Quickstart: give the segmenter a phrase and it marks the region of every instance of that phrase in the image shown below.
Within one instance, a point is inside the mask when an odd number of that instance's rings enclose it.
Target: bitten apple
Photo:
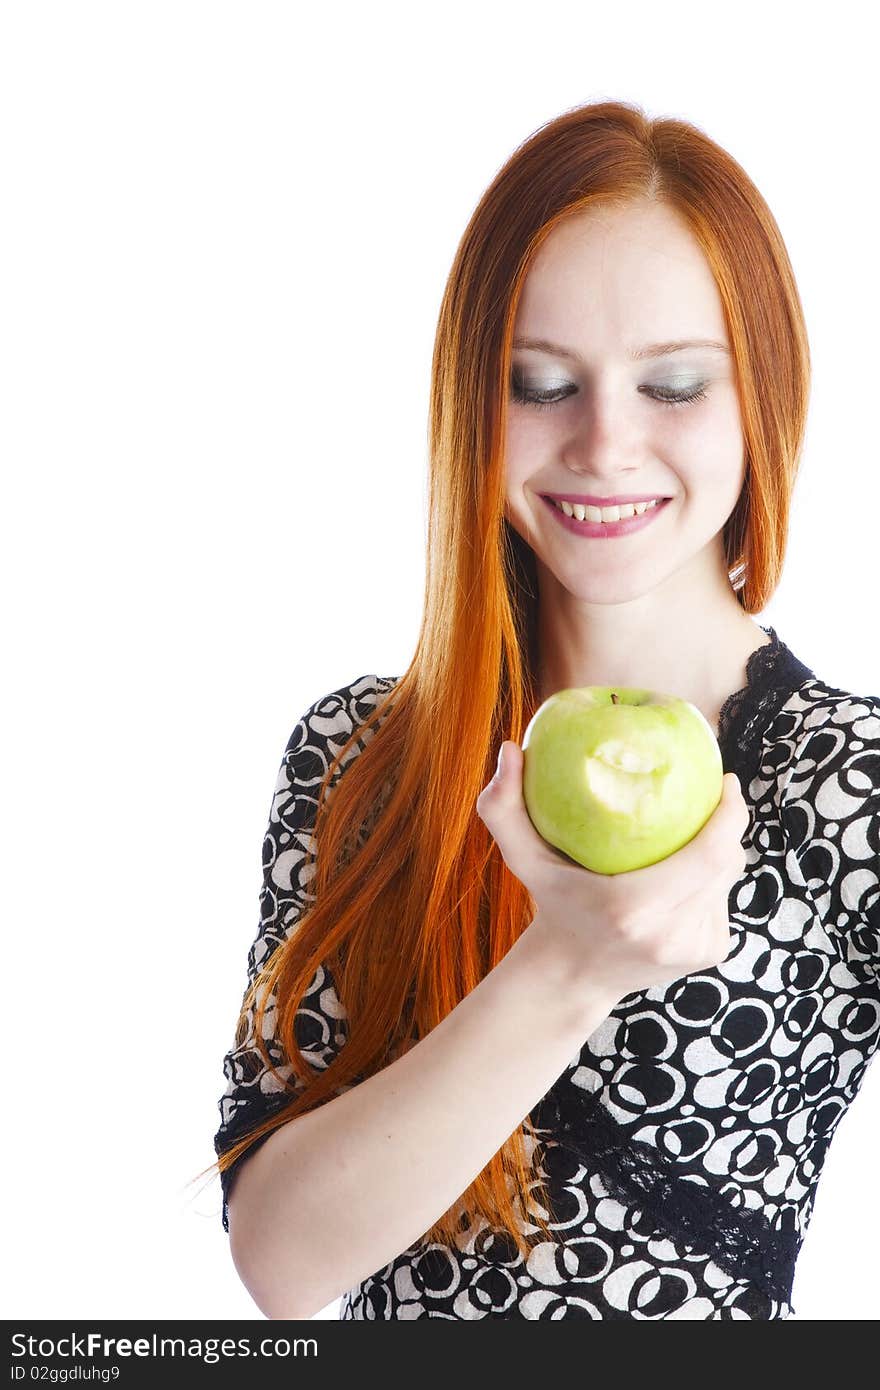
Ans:
[[[696,835],[719,804],[723,790],[723,762],[716,736],[701,710],[683,698],[646,689],[592,686],[560,689],[539,707],[525,730],[523,741],[523,795],[532,824],[547,842],[590,871],[615,874],[645,867],[674,853]]]

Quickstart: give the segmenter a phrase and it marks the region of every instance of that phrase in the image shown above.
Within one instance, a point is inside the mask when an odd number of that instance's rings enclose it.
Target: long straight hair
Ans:
[[[536,913],[535,900],[507,867],[474,806],[505,738],[519,742],[537,706],[535,555],[504,518],[504,424],[514,320],[523,283],[537,249],[560,222],[602,205],[619,207],[646,199],[666,204],[683,216],[708,259],[721,295],[736,369],[747,466],[742,492],[722,534],[730,582],[745,613],[763,610],[780,579],[807,412],[811,363],[803,312],[787,250],[768,205],[739,164],[700,130],[680,119],[650,119],[634,105],[609,101],[575,107],[544,125],[517,147],[484,193],[461,239],[446,285],[434,344],[430,398],[429,513],[423,616],[415,654],[407,671],[343,747],[320,783],[311,856],[313,900],[255,978],[242,1003],[237,1042],[252,1038],[277,1078],[263,1038],[263,1014],[275,1005],[275,1031],[295,1076],[282,1080],[291,1101],[244,1135],[207,1171],[226,1169],[258,1139],[384,1067],[436,1027],[507,953]],[[480,1220],[507,1231],[523,1257],[538,1240],[555,1240],[549,1196],[532,1162],[538,1137],[527,1116],[452,1207],[421,1238],[450,1245]],[[325,1071],[315,1072],[300,1053],[293,1028],[297,1011],[321,963],[329,965],[349,1020],[349,1037]]]

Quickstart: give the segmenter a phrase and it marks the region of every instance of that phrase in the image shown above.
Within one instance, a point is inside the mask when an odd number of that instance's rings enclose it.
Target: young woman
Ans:
[[[696,128],[611,101],[569,110],[521,144],[482,198],[459,245],[441,310],[432,375],[430,524],[424,616],[415,657],[402,678],[368,675],[316,700],[296,724],[283,758],[265,840],[261,914],[215,1139],[233,1261],[256,1303],[270,1317],[307,1317],[340,1296],[342,1318],[783,1318],[828,1145],[877,1048],[880,813],[880,699],[830,686],[755,618],[779,584],[807,410],[810,356],[800,301],[781,234],[762,197],[736,162]],[[522,800],[522,733],[540,703],[559,688],[596,684],[646,687],[689,699],[717,731],[725,773],[722,800],[702,831],[678,853],[634,873],[595,875],[554,850],[534,830]]]

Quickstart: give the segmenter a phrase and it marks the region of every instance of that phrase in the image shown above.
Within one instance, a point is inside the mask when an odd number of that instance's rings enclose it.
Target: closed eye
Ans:
[[[551,409],[576,391],[576,386],[554,391],[527,389],[515,376],[511,384],[511,396],[517,403],[541,410]],[[707,398],[706,383],[702,383],[686,392],[671,392],[661,387],[640,387],[639,390],[647,394],[662,404],[673,407],[687,404]]]

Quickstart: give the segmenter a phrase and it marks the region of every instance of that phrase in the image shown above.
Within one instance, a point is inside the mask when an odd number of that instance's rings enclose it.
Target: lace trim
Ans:
[[[729,726],[737,722],[746,703],[753,698],[760,679],[761,685],[766,686],[766,677],[770,676],[779,659],[781,644],[774,628],[761,628],[770,637],[770,641],[755,649],[748,658],[746,669],[746,684],[739,690],[733,693],[725,700],[719,715],[719,733],[726,733]]]
[[[228,1121],[222,1123],[214,1138],[214,1149],[218,1157],[234,1144],[240,1138],[255,1127],[271,1114],[289,1104],[292,1098],[291,1093],[279,1092],[268,1094],[259,1092],[234,1110]],[[225,1232],[229,1233],[228,1204],[232,1183],[245,1159],[255,1152],[271,1136],[265,1133],[228,1168],[219,1172],[222,1195],[222,1225]]]
[[[779,709],[798,686],[815,677],[815,673],[794,655],[772,627],[762,628],[769,636],[771,641],[753,651],[747,661],[745,686],[728,697],[721,708],[718,725],[718,740],[723,756],[724,772],[735,771],[745,786],[751,780],[753,755],[765,731]]]
[[[733,1208],[723,1193],[708,1183],[703,1173],[697,1182],[683,1175],[680,1164],[647,1142],[631,1139],[599,1099],[599,1092],[586,1092],[570,1083],[551,1089],[532,1114],[532,1124],[551,1130],[552,1138],[599,1174],[612,1196],[628,1204],[636,1204],[658,1230],[667,1231],[678,1242],[696,1247],[709,1255],[717,1265],[735,1278],[749,1281],[771,1297],[789,1302],[800,1241],[792,1216],[788,1225],[776,1230],[761,1210]]]

